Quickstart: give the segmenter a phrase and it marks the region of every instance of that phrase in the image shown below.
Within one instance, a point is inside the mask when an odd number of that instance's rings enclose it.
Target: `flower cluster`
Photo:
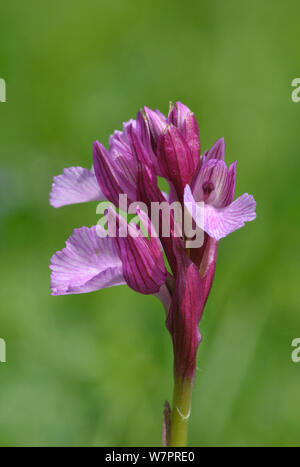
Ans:
[[[173,340],[175,377],[183,381],[194,379],[197,349],[200,341],[198,326],[211,286],[214,274],[219,240],[255,218],[255,201],[251,195],[245,194],[234,200],[236,173],[236,162],[227,167],[224,161],[225,147],[224,139],[220,139],[208,150],[201,155],[199,133],[197,121],[190,109],[181,103],[171,106],[168,117],[158,111],[147,108],[138,112],[136,119],[123,123],[123,131],[115,131],[110,137],[108,150],[96,140],[93,147],[93,166],[91,170],[77,167],[65,168],[62,174],[54,178],[50,199],[51,206],[58,207],[68,204],[99,200],[107,200],[117,207],[120,194],[126,194],[129,202],[136,202],[140,223],[149,235],[145,237],[140,226],[135,223],[128,224],[121,215],[110,207],[106,214],[108,233],[116,222],[120,231],[126,227],[130,235],[105,236],[99,234],[100,226],[76,228],[66,243],[66,247],[51,258],[51,291],[55,295],[89,292],[126,283],[133,289],[144,294],[155,294],[163,302],[166,312],[166,324]],[[139,206],[139,202],[150,209],[152,203],[168,202],[171,206],[174,201],[180,203],[186,215],[191,216],[196,227],[204,230],[204,242],[199,248],[186,248],[186,236],[176,236],[177,222],[171,209],[169,213],[170,235],[165,237],[159,228],[156,236],[151,236],[152,221]],[[170,188],[168,195],[163,193],[158,186],[158,177],[166,178]],[[202,202],[203,208],[199,214],[197,202]],[[166,267],[163,252],[169,264],[169,273]]]

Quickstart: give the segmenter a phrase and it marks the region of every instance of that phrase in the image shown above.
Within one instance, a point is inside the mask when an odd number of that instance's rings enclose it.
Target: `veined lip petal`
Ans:
[[[94,226],[90,228],[84,227],[74,230],[72,235],[67,241],[64,249],[54,254],[51,259],[51,289],[53,295],[59,295],[83,293],[94,291],[112,286],[121,285],[126,283],[122,273],[122,265],[115,245],[112,239],[108,237],[100,238],[97,233],[97,228]]]
[[[252,195],[245,193],[234,201],[229,205],[223,208],[215,208],[215,207],[205,203],[204,208],[204,230],[208,235],[217,240],[219,240],[236,230],[244,226],[246,222],[253,221],[256,217],[256,212],[255,214],[256,204]],[[185,189],[184,198],[185,205],[197,224],[200,228],[202,227],[198,224],[199,220],[195,214],[195,208],[196,202],[192,194],[190,187],[187,185]]]
[[[93,171],[80,167],[70,167],[64,169],[62,174],[54,177],[50,197],[50,205],[56,208],[72,204],[104,200],[105,196],[100,189]]]
[[[245,222],[249,222],[255,219],[256,215],[255,211],[256,207],[256,203],[252,195],[245,193],[230,204],[227,207],[218,209],[208,205],[205,206],[204,220],[205,230],[209,235],[217,240],[219,240],[236,230],[244,226]]]

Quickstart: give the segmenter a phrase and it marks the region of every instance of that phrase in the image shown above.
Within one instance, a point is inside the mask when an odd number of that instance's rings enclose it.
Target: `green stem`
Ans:
[[[191,398],[192,394],[193,382],[191,379],[183,379],[180,377],[175,377],[174,384],[173,405],[171,419],[170,437],[169,446],[172,447],[182,447],[186,446],[187,442],[188,421],[190,416],[191,406]]]

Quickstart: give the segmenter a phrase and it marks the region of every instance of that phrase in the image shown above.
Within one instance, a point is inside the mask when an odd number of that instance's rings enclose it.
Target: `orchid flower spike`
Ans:
[[[96,140],[93,147],[93,166],[91,170],[80,167],[70,167],[54,178],[50,195],[50,204],[56,208],[70,204],[92,201],[109,201],[111,205],[106,212],[104,224],[75,229],[62,250],[56,252],[51,259],[51,290],[53,295],[60,295],[84,293],[125,284],[141,294],[153,294],[162,301],[166,313],[166,325],[172,339],[174,355],[174,394],[172,411],[169,405],[165,404],[163,428],[163,445],[168,446],[185,446],[187,437],[187,428],[191,405],[191,396],[196,367],[196,356],[201,337],[198,327],[213,282],[219,241],[255,218],[256,204],[252,195],[246,193],[234,200],[236,177],[236,161],[227,168],[225,161],[225,143],[222,137],[210,149],[201,154],[198,124],[193,112],[183,104],[178,102],[171,106],[168,116],[146,107],[138,112],[136,119],[124,123],[122,131],[116,131],[110,136],[108,149]],[[129,213],[137,215],[130,223],[114,209],[119,206],[121,195],[126,197],[126,207],[135,206]],[[157,184],[158,176],[166,179],[170,187],[169,194],[162,193]],[[202,243],[192,248],[190,241],[198,232],[202,233]],[[195,229],[182,230],[188,220]],[[164,257],[168,261],[171,272],[167,270]],[[175,207],[179,208],[182,217],[175,213]],[[169,227],[166,234],[165,223]]]

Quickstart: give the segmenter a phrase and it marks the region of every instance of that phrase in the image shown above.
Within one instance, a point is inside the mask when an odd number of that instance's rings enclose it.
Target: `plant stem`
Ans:
[[[186,446],[187,442],[188,421],[190,416],[191,406],[191,399],[193,384],[193,380],[188,378],[184,379],[181,377],[175,377],[174,382],[173,405],[171,419],[170,439],[169,444],[170,447],[182,447]]]

